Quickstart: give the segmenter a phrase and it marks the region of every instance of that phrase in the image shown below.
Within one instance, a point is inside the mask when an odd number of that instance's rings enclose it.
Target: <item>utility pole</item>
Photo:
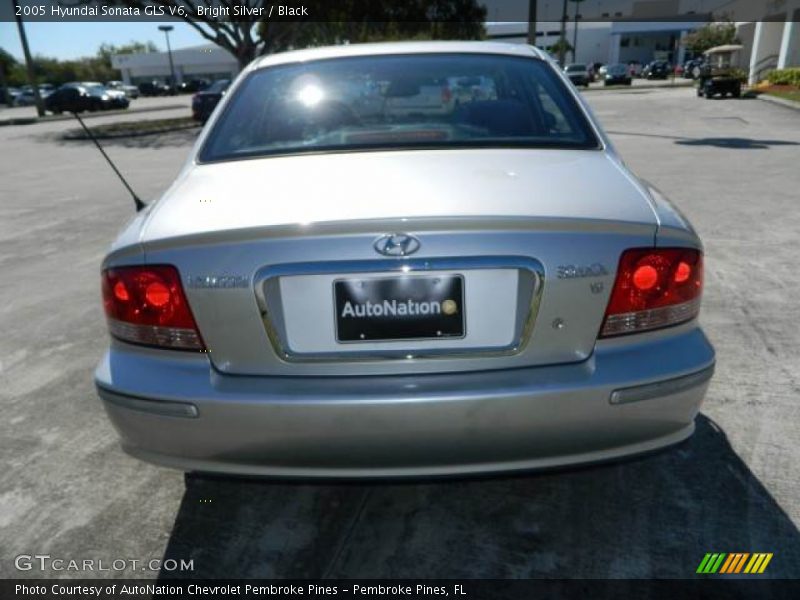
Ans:
[[[563,4],[561,22],[561,26],[559,48],[559,54],[558,61],[560,66],[564,67],[565,63],[566,47],[566,22],[568,18],[567,13],[567,4],[568,0],[563,0]]]
[[[529,45],[536,46],[536,31],[537,23],[536,25],[537,13],[537,0],[529,0],[529,11],[528,32],[527,41]]]
[[[0,102],[5,102],[10,108],[11,104],[11,97],[10,93],[8,89],[7,81],[5,75],[5,70],[4,66],[0,63],[0,88],[2,88],[3,92],[2,98],[0,98]]]
[[[15,17],[26,64],[26,68],[28,81],[31,86],[37,111],[39,118],[45,115],[44,107],[35,76],[34,67],[29,48],[21,16],[18,13],[16,0],[11,0]]]

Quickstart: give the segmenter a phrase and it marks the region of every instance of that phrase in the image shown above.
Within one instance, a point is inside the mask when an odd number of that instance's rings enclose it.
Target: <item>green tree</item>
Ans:
[[[686,35],[683,42],[685,47],[695,54],[700,54],[709,49],[716,46],[737,43],[736,32],[736,28],[734,24],[730,22],[718,22],[716,23],[710,23],[697,30]]]
[[[7,88],[8,88],[8,78],[11,73],[11,71],[17,63],[16,59],[6,51],[0,47],[0,89],[0,102],[10,104],[11,102],[11,98]]]
[[[5,85],[14,87],[27,84],[27,77],[24,65],[18,61],[9,53],[0,47],[0,70],[2,70],[2,75],[0,78],[5,80]]]
[[[0,47],[0,69],[2,69],[4,74],[8,76],[14,67],[18,65],[18,61],[8,52],[4,49]]]
[[[52,83],[58,85],[73,81],[96,81],[103,82],[120,78],[120,72],[111,66],[111,55],[120,54],[157,51],[157,47],[151,42],[144,43],[133,41],[127,44],[117,46],[110,44],[102,44],[94,56],[65,60],[39,55],[33,56],[33,69],[35,78],[38,83]],[[24,66],[11,55],[0,47],[0,66],[8,86],[18,86],[28,84]]]
[[[550,46],[545,49],[554,56],[560,56],[562,51],[562,44],[563,46],[563,56],[573,51],[572,45],[565,39],[560,39]]]
[[[127,44],[120,45],[116,45],[109,43],[104,43],[99,46],[96,56],[111,68],[111,57],[114,55],[143,53],[158,52],[158,48],[152,41],[142,42],[131,41]]]

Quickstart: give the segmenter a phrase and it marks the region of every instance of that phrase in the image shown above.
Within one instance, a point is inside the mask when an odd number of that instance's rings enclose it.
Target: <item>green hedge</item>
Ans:
[[[772,85],[792,85],[800,87],[800,67],[795,67],[793,68],[789,68],[774,70],[768,72],[766,78]]]

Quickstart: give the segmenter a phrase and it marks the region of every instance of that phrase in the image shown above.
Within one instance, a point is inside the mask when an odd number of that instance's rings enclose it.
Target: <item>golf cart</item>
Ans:
[[[722,45],[704,51],[705,61],[701,68],[698,80],[697,96],[709,99],[718,94],[724,98],[728,93],[735,98],[740,97],[743,82],[745,78],[745,72],[739,65],[739,54],[744,46],[738,45]]]

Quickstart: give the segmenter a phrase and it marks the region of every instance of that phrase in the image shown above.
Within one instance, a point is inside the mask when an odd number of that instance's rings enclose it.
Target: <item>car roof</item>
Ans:
[[[541,51],[529,45],[480,41],[426,41],[422,42],[400,42],[353,44],[312,48],[278,53],[259,58],[252,62],[249,68],[253,70],[276,65],[333,58],[347,57],[402,54],[454,53],[496,54],[510,56],[530,57],[548,60],[547,56]]]

